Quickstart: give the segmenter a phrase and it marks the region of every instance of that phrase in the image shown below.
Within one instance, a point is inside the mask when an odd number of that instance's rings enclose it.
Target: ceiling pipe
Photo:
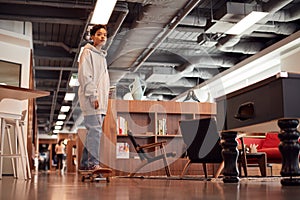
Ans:
[[[262,6],[262,10],[265,12],[274,13],[281,9],[293,1],[294,0],[279,0],[281,1],[275,0],[271,0],[266,3],[263,3]]]
[[[254,54],[260,51],[264,46],[265,45],[257,42],[253,43],[252,42],[246,43],[238,43],[240,42],[240,38],[238,38],[243,36],[235,36],[227,35],[219,40],[216,46],[220,51],[227,52],[233,52],[247,54]],[[296,27],[293,25],[285,25],[281,27],[279,26],[275,26],[271,28],[269,26],[259,25],[261,26],[254,25],[250,32],[252,32],[256,31],[261,32],[265,31],[274,32],[278,34],[289,34],[293,33]],[[274,13],[281,9],[285,6],[291,2],[291,0],[279,1],[275,0],[271,0],[266,3],[263,3],[262,6],[264,12]],[[288,29],[284,30],[282,30],[286,27]]]
[[[300,5],[298,2],[297,6],[294,6],[293,8],[286,10],[280,10],[274,13],[269,15],[268,20],[269,18],[269,21],[286,22],[294,21],[300,19]]]
[[[280,34],[285,35],[289,35],[297,31],[299,25],[295,23],[288,23],[270,22],[265,25],[261,26],[254,31],[261,32],[266,32]]]
[[[75,0],[77,1],[70,1],[75,3],[57,3],[53,2],[35,1],[30,1],[24,0],[20,1],[16,0],[8,0],[10,1],[5,1],[6,4],[13,4],[26,5],[43,6],[53,7],[64,8],[71,8],[88,9],[93,9],[96,1],[93,1],[89,4],[87,4],[87,1],[81,1]],[[82,4],[78,3],[81,2],[82,2]]]
[[[152,46],[145,49],[151,49],[141,58],[137,58],[136,61],[141,60],[135,66],[131,67],[131,71],[134,72],[136,72],[151,55],[162,43],[169,35],[192,10],[199,4],[201,0],[194,0],[190,2],[189,2],[187,6],[184,8],[182,13],[180,16],[176,16],[172,19],[170,24],[166,27],[166,31],[165,31],[157,42]]]
[[[259,42],[241,42],[234,46],[230,46],[226,47],[226,46],[219,45],[215,46],[220,50],[226,52],[232,52],[246,54],[254,54],[260,51],[264,46],[264,44]]]
[[[61,47],[69,53],[77,52],[77,48],[71,48],[62,42],[52,42],[48,41],[34,40],[33,43],[35,44],[39,44],[45,46],[52,46]]]
[[[180,23],[180,25],[185,25],[197,27],[205,27],[207,23],[207,19],[206,17],[202,17],[194,14],[192,15],[187,15]]]

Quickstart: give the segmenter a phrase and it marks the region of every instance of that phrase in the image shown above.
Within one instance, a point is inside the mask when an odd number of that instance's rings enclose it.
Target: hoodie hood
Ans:
[[[103,55],[105,58],[107,54],[107,52],[106,51],[101,49],[99,50],[95,47],[89,43],[87,43],[84,47],[84,49],[88,49],[96,53]]]

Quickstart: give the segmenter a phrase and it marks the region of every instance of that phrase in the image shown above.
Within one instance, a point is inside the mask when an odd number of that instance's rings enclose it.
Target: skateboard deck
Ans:
[[[91,181],[92,182],[97,181],[95,182],[103,181],[110,182],[110,175],[112,172],[112,170],[108,168],[100,168],[102,169],[92,170],[79,170],[79,172],[81,175],[81,181],[83,182],[87,179]]]

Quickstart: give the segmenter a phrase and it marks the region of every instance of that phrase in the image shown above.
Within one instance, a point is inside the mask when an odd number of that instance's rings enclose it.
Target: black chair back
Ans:
[[[179,122],[181,131],[185,145],[187,146],[187,154],[191,162],[198,163],[219,163],[223,161],[222,155],[221,154],[222,148],[220,144],[220,136],[218,131],[216,122],[215,118],[202,118],[204,119],[183,120]]]

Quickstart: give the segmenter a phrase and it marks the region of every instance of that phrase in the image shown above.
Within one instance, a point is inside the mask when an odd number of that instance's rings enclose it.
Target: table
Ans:
[[[12,86],[4,85],[0,85],[0,100],[2,100],[4,98],[10,98],[14,99],[23,100],[47,96],[51,93],[47,91],[35,90],[31,89],[23,88]]]
[[[286,177],[290,177],[281,180],[282,185],[300,185],[300,179],[292,178],[294,176],[300,176],[299,161],[299,156],[300,145],[298,141],[300,134],[297,128],[299,124],[300,112],[300,92],[299,88],[300,84],[300,74],[289,73],[285,72],[281,72],[276,75],[244,88],[217,99],[217,118],[219,122],[225,121],[222,135],[224,133],[223,138],[224,146],[232,145],[225,151],[230,151],[235,152],[236,147],[231,134],[236,136],[238,132],[253,131],[263,132],[268,130],[273,132],[276,127],[280,132],[278,136],[281,141],[279,148],[280,152],[284,158],[282,162],[281,176]],[[235,166],[231,166],[227,168],[228,172],[228,178],[232,178],[236,182],[235,173]],[[235,153],[231,154],[228,152],[226,153],[233,157],[228,159],[233,162],[235,161]],[[264,130],[263,127],[269,127]]]
[[[246,164],[248,167],[248,160],[251,160],[251,165],[253,161],[253,163],[257,163],[260,169],[261,175],[262,177],[266,177],[267,176],[266,167],[267,169],[266,157],[266,153],[262,152],[258,152],[256,153],[246,153]]]
[[[47,96],[51,93],[47,91],[35,90],[31,89],[23,88],[12,86],[4,85],[0,85],[0,101],[4,98],[8,98],[21,100],[25,100],[42,97]],[[25,153],[26,157],[28,157],[27,150]],[[26,130],[26,134],[27,136],[27,132]],[[31,177],[30,175],[29,177]]]

